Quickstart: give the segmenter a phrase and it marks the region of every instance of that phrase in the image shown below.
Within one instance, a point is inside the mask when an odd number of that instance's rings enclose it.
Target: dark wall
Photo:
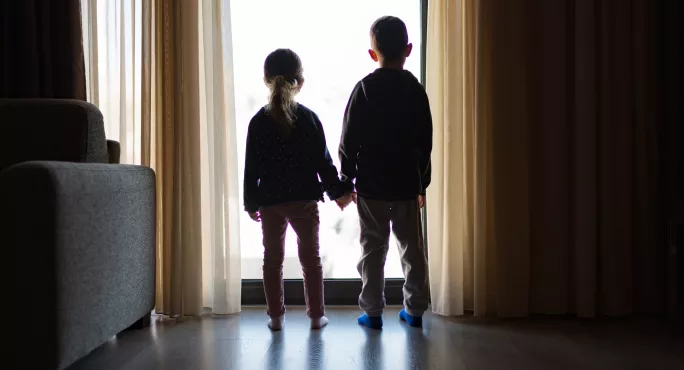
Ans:
[[[658,119],[660,158],[660,189],[661,199],[660,224],[663,225],[664,266],[667,272],[668,304],[670,316],[680,322],[684,322],[684,145],[684,135],[682,111],[684,100],[682,93],[684,81],[681,69],[684,62],[682,58],[682,23],[684,19],[682,2],[678,0],[659,0],[659,7],[657,16],[658,30],[657,44],[658,56],[658,97]]]

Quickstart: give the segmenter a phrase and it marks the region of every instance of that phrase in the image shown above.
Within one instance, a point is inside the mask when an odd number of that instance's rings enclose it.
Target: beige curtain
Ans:
[[[201,249],[202,237],[200,168],[199,88],[198,1],[166,0],[156,2],[155,36],[157,42],[154,49],[156,79],[155,90],[157,94],[154,128],[154,158],[151,165],[156,169],[158,182],[158,205],[157,298],[156,311],[171,315],[196,315],[202,313],[202,266]]]
[[[157,101],[154,139],[155,157],[152,162],[162,183],[158,188],[159,210],[159,233],[157,301],[157,311],[173,315],[195,315],[201,313],[203,308],[210,308],[215,314],[229,314],[239,312],[241,305],[240,255],[239,242],[239,203],[233,83],[229,1],[217,0],[164,0],[157,3],[155,60]]]
[[[429,2],[427,86],[435,118],[434,184],[428,192],[428,239],[433,310],[442,315],[459,315],[472,310],[478,315],[523,316],[532,313],[560,314],[571,313],[590,318],[598,314],[625,315],[635,312],[660,312],[663,304],[657,269],[659,254],[655,234],[656,144],[653,120],[651,50],[652,6],[648,0],[634,0],[628,3],[617,0],[527,0],[522,3],[503,0],[444,0]]]
[[[100,106],[107,123],[109,138],[122,140],[122,152],[126,152],[126,163],[140,163],[153,167],[157,177],[157,285],[156,312],[174,316],[197,315],[208,309],[217,314],[239,313],[241,298],[239,231],[239,203],[232,67],[232,53],[229,0],[82,0],[87,51],[90,100]]]

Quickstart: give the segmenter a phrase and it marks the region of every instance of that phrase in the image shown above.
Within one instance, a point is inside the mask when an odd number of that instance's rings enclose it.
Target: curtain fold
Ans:
[[[478,45],[474,36],[478,30],[478,2],[470,0],[429,1],[427,60],[426,70],[427,88],[430,98],[434,124],[435,138],[433,146],[433,179],[428,198],[443,200],[430,202],[428,207],[429,263],[433,310],[441,314],[462,314],[467,307],[486,305],[486,301],[473,294],[475,286],[486,282],[486,275],[480,274],[488,264],[486,241],[487,234],[485,218],[486,201],[484,192],[486,180],[484,162],[487,158],[483,132],[487,130],[486,125],[476,126],[478,114],[477,100]]]
[[[65,0],[57,4],[50,0],[23,0],[19,1],[3,1],[0,6],[0,98],[54,98],[86,100],[86,93],[85,69],[82,42],[81,17],[79,0]]]
[[[82,0],[88,40],[84,40],[89,60],[89,98],[98,103],[105,117],[108,137],[121,140],[125,162],[151,166],[157,174],[157,269],[156,312],[175,316],[198,315],[208,309],[217,314],[239,313],[241,300],[240,280],[238,175],[235,130],[230,11],[229,0]]]
[[[164,0],[158,7],[160,19],[157,25],[161,40],[156,50],[158,72],[155,88],[162,91],[157,107],[156,158],[153,167],[161,169],[160,206],[160,233],[157,311],[173,315],[198,315],[206,307],[216,314],[231,314],[241,311],[241,283],[239,237],[239,211],[237,162],[232,65],[232,40],[230,34],[230,1],[212,0]]]
[[[141,112],[144,100],[141,95],[143,87],[149,88],[149,84],[143,84],[142,73],[143,62],[141,44],[146,41],[142,20],[143,0],[118,0],[114,1],[92,0],[81,0],[83,23],[83,43],[85,51],[87,78],[87,91],[88,101],[98,106],[105,118],[105,130],[108,139],[118,141],[121,146],[121,155],[120,162],[126,164],[141,164],[142,157],[141,150],[145,146],[142,141],[142,127],[147,121],[143,121]]]
[[[199,76],[198,1],[165,0],[157,3],[159,17],[156,31],[161,33],[161,39],[154,52],[158,57],[155,67],[159,76],[155,88],[162,92],[157,104],[156,138],[156,156],[152,166],[157,171],[158,187],[158,218],[159,222],[157,264],[157,312],[172,315],[197,315],[202,313],[202,265],[200,161],[199,92]]]
[[[200,76],[201,105],[200,111],[202,182],[205,186],[202,191],[202,204],[209,207],[202,207],[202,218],[205,222],[202,230],[203,266],[203,291],[204,307],[210,307],[217,314],[229,314],[239,312],[241,302],[241,260],[239,239],[240,235],[239,215],[242,210],[239,194],[238,181],[239,177],[238,170],[234,85],[233,71],[230,2],[226,0],[203,0],[201,9]]]
[[[567,0],[563,1],[526,0],[523,4],[497,0],[430,1],[427,69],[427,87],[435,115],[434,184],[428,193],[428,232],[433,311],[446,315],[461,315],[466,311],[512,317],[535,313],[556,314],[573,313],[585,318],[599,314],[616,315],[662,311],[657,268],[659,256],[656,233],[657,166],[653,100],[653,5],[646,0],[616,1]]]

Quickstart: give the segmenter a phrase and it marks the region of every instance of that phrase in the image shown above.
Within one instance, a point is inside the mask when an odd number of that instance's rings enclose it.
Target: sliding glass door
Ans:
[[[369,29],[373,21],[382,15],[396,15],[406,22],[415,53],[408,60],[406,66],[417,78],[422,78],[422,41],[423,27],[421,2],[417,0],[356,0],[336,1],[314,0],[231,0],[237,127],[240,174],[244,163],[244,148],[248,124],[251,118],[266,102],[268,92],[263,82],[263,62],[268,53],[278,48],[290,48],[299,54],[303,62],[306,81],[298,100],[318,114],[323,122],[329,148],[338,167],[337,153],[344,111],[350,92],[358,81],[377,67],[366,53],[370,46]],[[356,264],[360,252],[358,214],[353,206],[342,212],[330,201],[320,204],[321,226],[320,233],[321,251],[326,279],[358,279]],[[241,220],[242,279],[246,282],[261,279],[263,251],[260,226],[243,213]],[[288,229],[284,274],[286,279],[301,279],[301,270],[297,256],[296,234]],[[391,278],[403,278],[397,250],[392,239],[386,267],[386,277]]]

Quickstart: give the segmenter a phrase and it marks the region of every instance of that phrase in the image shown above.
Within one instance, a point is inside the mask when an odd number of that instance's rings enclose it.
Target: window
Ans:
[[[401,17],[407,25],[410,40],[414,45],[414,52],[405,67],[420,79],[421,73],[421,2],[416,0],[353,0],[341,1],[301,0],[232,0],[231,5],[239,165],[239,174],[243,172],[246,133],[250,119],[266,101],[268,92],[263,82],[263,62],[268,53],[278,48],[290,48],[301,56],[306,81],[298,100],[316,112],[321,118],[326,134],[329,149],[339,169],[337,154],[344,110],[349,96],[356,82],[377,68],[366,52],[370,48],[369,30],[373,21],[384,14]],[[326,278],[341,279],[358,278],[356,264],[360,253],[358,216],[353,206],[341,213],[333,202],[320,203],[321,225],[320,229],[321,253]],[[260,226],[243,213],[241,223],[242,279],[261,279],[263,251]],[[301,279],[301,270],[297,255],[296,235],[288,228],[284,273],[286,279]],[[403,277],[397,249],[392,236],[385,272],[388,278]]]

